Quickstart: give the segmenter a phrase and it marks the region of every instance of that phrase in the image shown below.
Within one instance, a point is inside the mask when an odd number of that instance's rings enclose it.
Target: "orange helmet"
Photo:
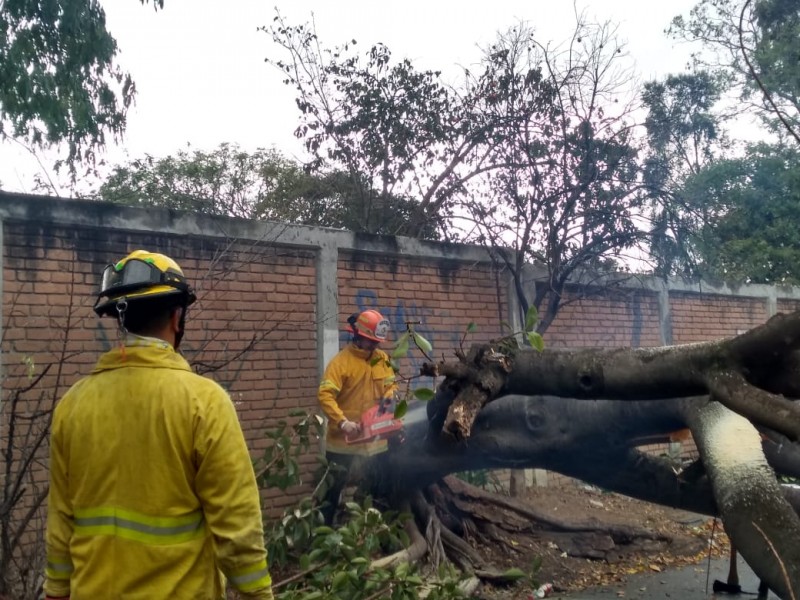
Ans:
[[[369,309],[362,312],[356,316],[353,316],[348,319],[354,334],[376,342],[382,342],[386,340],[390,325],[389,321],[385,318],[376,310]]]

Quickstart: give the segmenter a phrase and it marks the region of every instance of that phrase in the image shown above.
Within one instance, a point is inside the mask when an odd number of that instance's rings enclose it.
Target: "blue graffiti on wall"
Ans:
[[[432,312],[431,309],[418,305],[415,301],[407,302],[399,299],[393,306],[381,304],[378,300],[378,295],[375,290],[365,289],[358,289],[356,296],[356,304],[358,312],[369,309],[379,310],[384,317],[389,320],[392,330],[392,335],[391,339],[395,340],[405,332],[409,323],[413,326],[414,330],[430,342],[436,351],[436,333],[429,325],[427,321]],[[419,350],[414,348],[412,343],[411,349],[405,358],[399,361],[401,373],[406,376],[417,375],[422,365],[427,359]],[[427,387],[431,386],[431,380],[415,380],[411,387]],[[345,334],[345,339],[349,337]]]

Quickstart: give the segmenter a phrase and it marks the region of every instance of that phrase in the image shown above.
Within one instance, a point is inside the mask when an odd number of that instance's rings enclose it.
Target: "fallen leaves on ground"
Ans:
[[[551,511],[560,518],[581,521],[594,518],[602,524],[621,524],[640,527],[674,538],[671,544],[650,544],[651,551],[624,553],[617,562],[570,557],[543,531],[509,534],[509,540],[513,543],[504,546],[477,547],[487,560],[499,568],[517,567],[523,570],[541,558],[541,568],[533,575],[537,584],[552,582],[558,591],[572,591],[598,586],[612,586],[625,582],[629,576],[644,572],[658,572],[704,562],[711,556],[715,558],[729,555],[730,549],[729,541],[719,522],[711,518],[687,513],[584,486],[576,485],[562,488],[533,488],[524,499],[539,510]],[[483,590],[479,597],[489,600],[511,600],[526,596],[520,594],[528,591],[518,587],[512,590]]]

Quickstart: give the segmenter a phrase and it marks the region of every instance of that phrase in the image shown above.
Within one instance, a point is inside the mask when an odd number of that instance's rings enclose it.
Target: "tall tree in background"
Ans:
[[[433,229],[447,234],[446,219],[452,212],[456,197],[464,192],[466,185],[486,169],[484,146],[492,143],[489,133],[491,126],[472,113],[469,104],[442,83],[439,71],[418,71],[409,60],[393,61],[390,50],[380,43],[360,54],[355,40],[334,49],[326,49],[320,43],[313,25],[290,26],[278,14],[272,26],[264,29],[283,53],[283,57],[267,59],[285,74],[285,83],[295,89],[301,117],[296,133],[314,158],[312,168],[332,168],[349,174],[358,193],[361,213],[359,230],[371,231],[370,223],[379,222],[373,215],[386,210],[391,197],[415,198],[415,209],[409,220],[392,233],[417,237]]]
[[[674,19],[669,31],[673,37],[702,44],[703,50],[694,55],[696,63],[724,75],[731,89],[738,91],[739,111],[751,111],[761,117],[764,123],[781,135],[788,135],[796,143],[800,143],[800,65],[797,58],[800,51],[800,4],[792,0],[701,0],[691,11],[688,17],[679,16]]]
[[[116,41],[106,28],[105,13],[97,0],[3,0],[0,4],[0,139],[10,138],[19,142],[32,151],[65,143],[67,154],[56,166],[66,163],[73,173],[78,163],[93,164],[96,150],[104,146],[107,136],[117,139],[124,132],[127,110],[136,94],[133,80],[115,63],[118,50]],[[163,0],[154,0],[154,6],[163,8]]]
[[[754,3],[750,0],[753,6],[753,12],[757,29],[754,36],[753,59],[748,61],[748,68],[766,102],[795,141],[800,142],[800,6],[795,0],[760,0]],[[746,11],[751,3],[745,2],[740,18],[740,29],[743,25]],[[744,32],[740,32],[740,43],[744,49]]]
[[[642,100],[648,112],[645,122],[648,150],[644,162],[644,180],[650,202],[652,221],[650,252],[653,258],[655,275],[664,277],[674,274],[692,275],[696,273],[696,253],[692,247],[693,233],[707,224],[710,212],[708,204],[709,197],[704,197],[695,187],[691,196],[684,194],[683,188],[687,178],[697,174],[723,152],[728,145],[720,117],[713,110],[720,99],[721,89],[719,78],[707,71],[696,72],[669,76],[661,81],[651,81],[644,85]]]
[[[749,148],[744,157],[718,161],[688,179],[683,191],[692,202],[705,203],[713,213],[696,237],[700,273],[703,277],[737,282],[800,285],[800,171],[797,167],[800,156],[798,148],[760,144]]]
[[[260,149],[252,153],[244,152],[235,145],[223,144],[211,152],[179,150],[174,156],[156,158],[149,155],[115,167],[96,193],[98,199],[133,206],[160,206],[172,209],[199,212],[204,214],[253,218],[274,216],[276,206],[286,209],[285,220],[291,220],[289,211],[303,212],[304,207],[292,207],[287,200],[293,195],[302,196],[310,184],[301,171],[276,151]]]
[[[542,308],[540,330],[545,330],[558,311],[567,282],[618,266],[625,252],[645,240],[648,232],[637,223],[644,198],[632,113],[635,85],[612,26],[590,24],[578,15],[573,35],[559,48],[540,43],[528,26],[521,24],[502,35],[487,50],[477,70],[466,70],[463,85],[446,87],[437,71],[418,71],[408,59],[393,63],[389,50],[380,44],[359,55],[354,41],[332,50],[323,49],[312,26],[288,26],[279,15],[268,31],[285,56],[271,61],[286,74],[285,83],[295,88],[302,121],[296,132],[319,164],[337,164],[361,182],[375,182],[376,197],[361,194],[366,212],[383,193],[399,190],[418,201],[417,211],[398,234],[419,235],[420,223],[435,223],[449,239],[477,241],[495,248],[499,260],[512,271],[523,312],[530,303]],[[522,269],[531,260],[544,266],[547,274],[537,282],[535,296],[529,298]]]
[[[579,15],[572,35],[562,46],[552,47],[538,41],[533,31],[524,24],[511,29],[486,51],[484,71],[472,85],[487,120],[498,124],[492,131],[498,142],[491,148],[493,169],[485,174],[485,192],[467,204],[480,232],[477,240],[489,243],[513,275],[523,315],[531,302],[539,311],[538,331],[544,332],[556,316],[564,298],[567,284],[590,284],[602,273],[619,266],[618,259],[646,238],[646,232],[634,221],[643,204],[632,113],[633,86],[623,49],[611,24],[589,24]],[[543,266],[546,274],[535,281],[535,293],[529,298],[525,291],[523,266],[530,262]]]
[[[698,216],[687,228],[694,274],[736,282],[797,283],[795,206],[798,198],[797,149],[800,143],[800,4],[793,0],[700,0],[687,18],[676,16],[669,31],[674,37],[702,44],[702,49],[695,54],[695,63],[708,67],[725,88],[734,92],[737,114],[755,115],[777,138],[777,144],[751,144],[740,157],[708,163],[690,175],[678,190]]]

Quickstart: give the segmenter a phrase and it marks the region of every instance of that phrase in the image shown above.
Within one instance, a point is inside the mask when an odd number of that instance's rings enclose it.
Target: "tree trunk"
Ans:
[[[780,487],[774,472],[796,475],[800,470],[800,404],[791,399],[800,396],[800,312],[771,318],[766,324],[734,338],[714,342],[662,348],[565,351],[538,351],[518,348],[508,338],[472,348],[468,355],[457,354],[459,361],[425,366],[424,373],[446,376],[427,408],[427,420],[408,415],[408,441],[388,456],[396,490],[425,487],[453,472],[486,468],[542,468],[556,471],[633,497],[708,514],[720,514],[738,551],[781,598],[797,600],[800,595],[800,520],[795,512],[800,505],[797,490]],[[647,436],[668,434],[689,426],[701,452],[701,461],[687,468],[639,451],[636,446]]]
[[[764,456],[759,433],[749,421],[718,403],[712,402],[690,414],[689,419],[703,461],[711,481],[717,506],[732,542],[755,572],[782,598],[799,598],[800,592],[800,519],[790,505],[783,497],[778,483]]]

